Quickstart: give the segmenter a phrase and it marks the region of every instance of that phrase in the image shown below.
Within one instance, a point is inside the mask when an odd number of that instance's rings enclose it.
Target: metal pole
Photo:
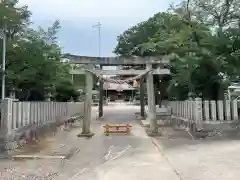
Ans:
[[[72,84],[74,84],[74,78],[73,69],[74,71],[73,65],[71,65],[72,71],[72,77],[71,75],[72,80]]]
[[[98,47],[98,55],[100,58],[101,54],[101,25],[102,24],[98,23],[99,27],[98,28],[98,44],[99,42]]]
[[[6,57],[6,25],[3,32],[3,45],[2,52],[3,50],[2,59],[2,98],[1,96],[2,100],[5,98],[5,73]]]
[[[103,116],[103,112],[104,96],[103,83],[101,80],[99,87],[99,116],[100,118]],[[95,25],[93,25],[93,28],[97,28],[98,30],[98,57],[101,57],[101,23],[99,22]],[[100,65],[101,70],[102,69],[102,65]]]

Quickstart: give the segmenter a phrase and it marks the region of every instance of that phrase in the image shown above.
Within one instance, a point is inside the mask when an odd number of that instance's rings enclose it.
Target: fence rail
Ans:
[[[83,116],[84,110],[84,103],[82,102],[24,102],[14,101],[11,99],[4,99],[4,100],[1,105],[2,106],[1,111],[1,115],[0,132],[11,133],[11,131],[14,131],[28,126],[34,124],[38,125],[39,124],[49,123],[54,122],[61,119],[61,118],[73,116],[78,114],[82,114]]]
[[[195,100],[177,101],[165,101],[164,100],[163,105],[168,106],[170,106],[172,110],[172,116],[187,121],[192,121],[199,125],[206,124],[213,124],[230,123],[234,121],[234,120],[238,120],[238,107],[237,100],[217,100],[219,101],[209,100],[211,101],[206,100],[202,101],[199,97]]]

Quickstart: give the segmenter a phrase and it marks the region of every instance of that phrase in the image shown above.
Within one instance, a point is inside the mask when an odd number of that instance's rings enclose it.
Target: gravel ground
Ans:
[[[16,160],[0,159],[0,180],[58,180],[61,173],[65,168],[67,162],[71,160],[72,156],[76,153],[78,153],[79,149],[83,147],[86,139],[78,139],[76,135],[80,132],[80,124],[76,124],[77,127],[73,128],[71,132],[67,131],[62,128],[61,127],[55,137],[49,137],[43,140],[38,144],[27,146],[13,153],[13,155],[37,155],[48,156],[52,155],[59,156],[67,156],[68,160],[56,159],[43,159],[21,160]],[[96,107],[93,107],[93,123],[92,127],[96,132],[98,127],[99,129],[99,124],[96,120]]]

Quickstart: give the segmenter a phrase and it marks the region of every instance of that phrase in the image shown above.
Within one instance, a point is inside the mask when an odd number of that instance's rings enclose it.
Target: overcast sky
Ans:
[[[56,19],[60,20],[62,28],[59,34],[59,39],[60,45],[64,47],[65,52],[71,53],[79,55],[94,56],[98,56],[98,36],[97,29],[91,27],[98,22],[102,23],[101,36],[102,41],[101,46],[101,56],[114,56],[112,52],[115,47],[117,42],[116,39],[123,31],[141,21],[146,20],[151,16],[160,11],[166,11],[172,1],[177,2],[181,0],[100,0],[39,0],[20,0],[20,4],[27,5],[33,14],[32,19],[35,26],[49,27]]]

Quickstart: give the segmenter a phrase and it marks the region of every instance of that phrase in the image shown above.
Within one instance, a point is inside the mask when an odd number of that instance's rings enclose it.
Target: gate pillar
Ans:
[[[153,135],[157,134],[158,129],[157,127],[156,112],[155,95],[154,87],[153,76],[152,72],[149,72],[146,77],[147,86],[148,104],[148,109],[147,120],[149,121],[150,125],[150,134]],[[146,64],[146,68],[147,70],[151,70],[152,68],[152,64]]]
[[[93,133],[91,131],[91,122],[92,114],[91,110],[92,104],[92,98],[93,80],[93,74],[91,72],[87,71],[85,73],[85,93],[84,110],[84,117],[82,125],[82,131],[79,135],[78,133],[78,137],[92,137],[93,135]]]
[[[101,79],[99,87],[99,117],[100,119],[103,115],[103,109],[104,95],[103,85],[103,81]],[[101,68],[102,70],[102,65]]]
[[[144,83],[144,79],[143,76],[140,80],[140,108],[141,106],[140,113],[141,117],[145,117],[145,107],[144,109],[145,103],[145,98]]]

